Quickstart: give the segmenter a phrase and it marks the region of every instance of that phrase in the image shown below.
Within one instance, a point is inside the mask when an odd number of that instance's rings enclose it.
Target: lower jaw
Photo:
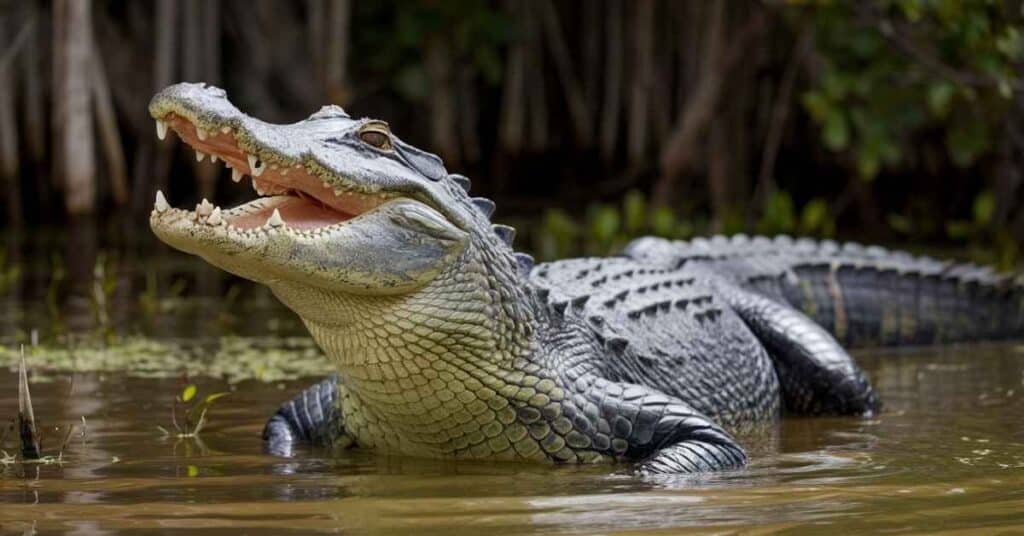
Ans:
[[[283,195],[268,197],[262,197],[222,212],[217,208],[205,208],[201,205],[194,211],[171,208],[155,209],[151,214],[151,227],[163,239],[175,237],[182,239],[192,238],[196,241],[217,237],[256,238],[270,234],[287,233],[292,235],[313,238],[336,229],[348,223],[356,217],[319,207],[297,196]]]

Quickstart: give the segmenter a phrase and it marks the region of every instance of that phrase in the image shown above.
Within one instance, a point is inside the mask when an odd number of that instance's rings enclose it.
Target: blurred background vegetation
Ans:
[[[303,0],[0,0],[0,208],[9,242],[2,266],[14,271],[30,230],[70,230],[99,242],[151,243],[145,225],[155,189],[162,188],[179,207],[208,196],[224,205],[252,195],[221,179],[222,167],[197,162],[179,143],[158,143],[145,106],[153,92],[173,82],[202,80],[225,88],[241,110],[273,122],[297,121],[327,103],[341,104],[354,115],[386,119],[403,139],[442,155],[449,170],[474,178],[474,193],[496,199],[499,219],[520,227],[519,245],[544,259],[581,254],[607,254],[636,234],[682,237],[709,233],[785,233],[957,249],[1005,268],[1017,266],[1024,229],[1022,165],[1024,161],[1024,14],[1021,2],[998,0],[755,1],[749,0],[509,0],[495,1]],[[17,272],[0,276],[0,286],[16,287]],[[88,273],[98,256],[85,254]]]

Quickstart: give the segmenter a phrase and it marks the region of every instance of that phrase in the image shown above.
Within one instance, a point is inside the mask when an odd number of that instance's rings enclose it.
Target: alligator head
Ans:
[[[511,227],[491,225],[489,217],[494,205],[489,200],[468,197],[468,179],[448,173],[438,157],[400,141],[384,121],[352,118],[337,106],[326,106],[303,121],[285,125],[270,124],[244,114],[228,100],[223,90],[203,84],[180,83],[164,89],[152,99],[149,109],[162,139],[170,128],[196,151],[197,160],[210,158],[224,162],[236,182],[251,176],[257,199],[225,210],[205,200],[193,210],[172,209],[159,191],[149,222],[156,235],[170,246],[201,257],[227,271],[269,286],[285,304],[298,313],[327,352],[349,363],[367,358],[335,347],[343,330],[365,341],[380,321],[401,324],[408,330],[431,315],[462,320],[494,351],[509,342],[496,340],[525,332],[520,259],[511,249]]]

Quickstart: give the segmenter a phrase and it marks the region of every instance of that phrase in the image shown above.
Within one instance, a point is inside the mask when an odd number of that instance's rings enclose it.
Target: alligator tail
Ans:
[[[671,241],[649,237],[635,240],[624,250],[628,256],[672,267],[688,264],[703,266],[713,273],[729,277],[742,286],[792,305],[829,331],[845,346],[905,346],[1006,339],[1024,337],[1024,286],[1020,277],[998,274],[989,268],[922,257],[874,246],[805,239],[795,240],[785,235],[773,238],[737,236],[688,241]]]
[[[861,261],[837,260],[795,264],[789,277],[780,284],[780,290],[787,301],[830,331],[840,341],[849,346],[906,346],[1004,339],[1024,336],[1024,287],[1012,277],[998,275],[989,269],[967,264],[946,263],[896,254],[888,257]]]

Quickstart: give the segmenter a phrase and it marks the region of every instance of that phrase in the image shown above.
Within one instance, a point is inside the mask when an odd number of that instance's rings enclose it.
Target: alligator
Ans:
[[[204,199],[194,210],[173,209],[158,191],[149,224],[161,241],[234,274],[267,286],[282,303],[297,314],[337,372],[297,395],[268,420],[262,437],[269,452],[286,454],[303,442],[421,457],[572,463],[621,463],[635,473],[696,473],[742,467],[748,456],[732,434],[747,424],[774,423],[783,415],[871,415],[881,410],[879,397],[846,348],[875,345],[918,345],[1013,337],[1024,325],[1024,287],[1019,280],[973,265],[947,262],[874,247],[804,239],[735,236],[679,241],[648,237],[633,241],[618,256],[539,263],[512,249],[514,228],[490,222],[495,203],[469,194],[470,180],[447,171],[440,158],[401,141],[384,121],[353,118],[333,104],[294,124],[270,124],[241,113],[218,87],[181,82],[156,93],[148,108],[162,140],[170,128],[196,152],[197,160],[223,161],[236,182],[248,176],[259,196],[235,208],[223,209]]]

